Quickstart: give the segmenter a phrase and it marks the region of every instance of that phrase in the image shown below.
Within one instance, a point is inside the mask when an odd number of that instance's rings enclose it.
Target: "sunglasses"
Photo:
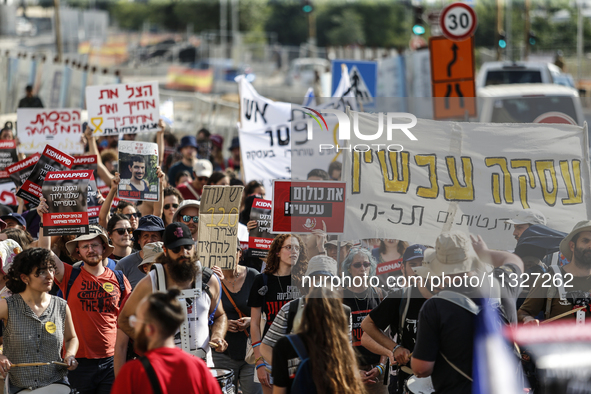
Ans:
[[[362,264],[364,268],[367,268],[371,266],[371,264],[370,262],[366,262],[362,263],[361,262],[357,262],[352,264],[353,267],[359,269],[357,268],[361,268]]]
[[[126,233],[131,234],[133,233],[133,229],[131,228],[116,228],[118,229],[113,229],[113,232],[117,232],[117,234],[122,235],[124,235]]]
[[[179,205],[180,204],[176,204],[174,203],[172,204],[168,204],[164,205],[164,210],[167,210],[171,208],[172,205],[172,208],[177,209],[178,209]]]
[[[189,223],[191,220],[192,219],[194,223],[198,223],[199,221],[199,216],[194,216],[184,215],[181,217],[183,222]]]
[[[174,248],[170,248],[171,251],[176,254],[180,253],[181,249],[182,248],[183,248],[188,251],[192,250],[194,245],[192,244],[188,245],[186,245],[178,246]]]
[[[209,177],[197,177],[198,180],[202,182],[207,182],[209,179]]]
[[[128,220],[134,217],[138,219],[142,217],[141,213],[137,212],[136,212],[132,214],[124,214],[122,215],[128,219]]]

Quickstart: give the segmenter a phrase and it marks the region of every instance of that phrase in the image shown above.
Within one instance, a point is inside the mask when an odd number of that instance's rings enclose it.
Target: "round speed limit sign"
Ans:
[[[477,18],[473,8],[464,3],[453,3],[445,8],[441,13],[440,22],[440,26],[445,37],[451,40],[458,41],[462,41],[473,35],[475,31],[477,23]]]

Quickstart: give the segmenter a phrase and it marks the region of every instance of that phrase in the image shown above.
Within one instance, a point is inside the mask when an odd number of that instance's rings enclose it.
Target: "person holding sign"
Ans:
[[[125,305],[119,317],[119,328],[125,332],[130,338],[136,339],[136,333],[130,323],[130,317],[136,313],[140,301],[145,297],[153,293],[176,287],[182,290],[181,299],[187,312],[186,319],[181,326],[180,334],[175,339],[175,345],[207,362],[208,366],[213,367],[211,351],[211,346],[215,345],[215,352],[224,352],[227,348],[227,344],[224,339],[227,329],[227,318],[221,300],[221,287],[219,278],[208,268],[203,268],[198,260],[195,245],[188,227],[181,223],[173,223],[166,227],[163,238],[163,253],[156,259],[156,263],[150,273],[138,283]]]
[[[75,355],[79,346],[70,310],[65,300],[49,294],[53,284],[56,267],[50,251],[39,248],[33,248],[17,254],[9,271],[7,286],[13,295],[0,301],[0,318],[5,322],[3,355],[0,355],[0,372],[5,378],[9,370],[9,393],[15,393],[23,389],[36,389],[58,383],[68,385],[67,373],[76,369],[78,365]],[[48,365],[10,368],[16,363],[43,363]]]

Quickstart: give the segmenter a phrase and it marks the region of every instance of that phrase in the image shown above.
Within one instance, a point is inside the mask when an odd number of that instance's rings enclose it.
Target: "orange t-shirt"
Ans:
[[[76,357],[81,358],[95,359],[113,356],[117,330],[117,319],[120,311],[119,300],[131,292],[131,285],[124,276],[125,294],[121,295],[119,284],[113,271],[107,268],[103,274],[97,277],[91,274],[81,267],[81,271],[71,287],[68,298],[68,305],[70,309],[75,329],[79,342],[79,347]],[[65,297],[67,285],[73,269],[70,265],[64,264],[64,276],[61,282],[55,280]]]

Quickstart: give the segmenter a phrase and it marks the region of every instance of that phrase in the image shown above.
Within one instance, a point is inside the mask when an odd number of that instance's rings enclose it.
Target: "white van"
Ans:
[[[321,75],[330,69],[330,63],[328,60],[320,58],[299,58],[291,61],[290,69],[285,78],[285,83],[289,86],[303,86],[307,88],[314,86],[315,70]]]
[[[562,73],[561,69],[552,63],[523,61],[519,62],[487,62],[482,65],[478,73],[476,80],[476,89],[488,86],[496,85],[535,83],[551,84],[556,82],[555,79],[559,77]]]
[[[562,118],[561,123],[566,123],[570,119],[581,127],[585,121],[579,97],[578,91],[572,88],[554,84],[531,83],[533,84],[516,84],[485,87],[477,90],[479,113],[480,111],[479,121],[485,123],[529,123],[540,122],[540,115],[555,115],[556,119]],[[557,123],[547,121],[543,123]]]

